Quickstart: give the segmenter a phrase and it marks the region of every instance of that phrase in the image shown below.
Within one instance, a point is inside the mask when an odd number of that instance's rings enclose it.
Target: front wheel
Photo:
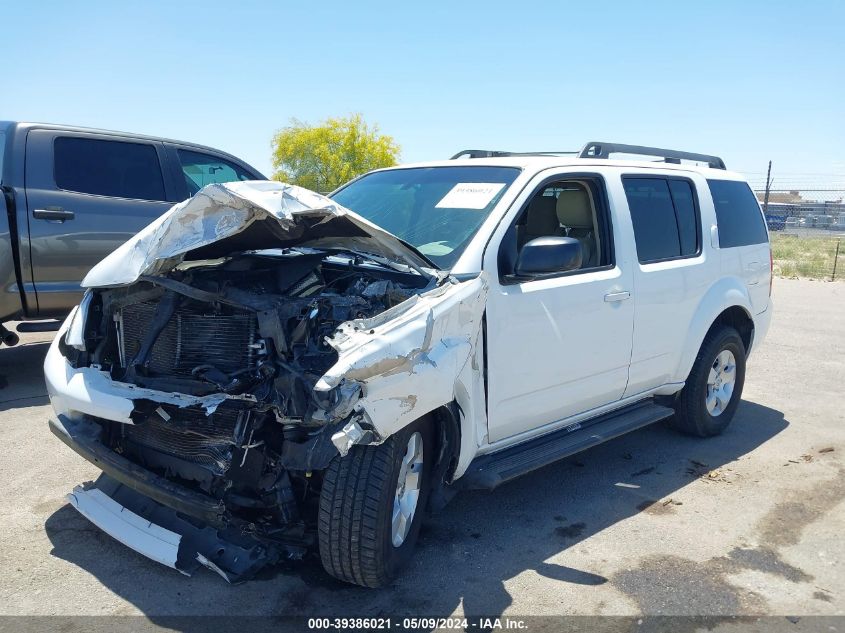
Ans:
[[[675,404],[675,415],[669,424],[682,432],[703,437],[718,435],[728,426],[738,406],[744,385],[746,352],[742,339],[734,328],[725,326],[712,330],[705,338],[686,383]]]
[[[346,457],[336,457],[325,472],[320,497],[318,520],[319,553],[326,572],[341,580],[368,587],[379,587],[389,582],[411,555],[417,539],[428,497],[431,466],[434,459],[433,435],[428,420],[419,420],[389,438],[379,446],[354,446]]]

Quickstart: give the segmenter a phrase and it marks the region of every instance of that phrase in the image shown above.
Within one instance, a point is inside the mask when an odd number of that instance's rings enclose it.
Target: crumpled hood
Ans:
[[[338,248],[361,251],[404,263],[421,272],[431,272],[431,263],[397,237],[322,195],[297,186],[271,181],[248,181],[208,185],[191,198],[176,205],[110,254],[92,269],[82,282],[82,287],[105,287],[131,284],[143,276],[168,271],[186,259],[211,259],[249,250],[298,246],[317,248]]]

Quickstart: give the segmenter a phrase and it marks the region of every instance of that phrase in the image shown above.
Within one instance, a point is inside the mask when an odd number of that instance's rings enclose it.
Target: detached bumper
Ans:
[[[90,419],[73,420],[61,415],[49,422],[51,431],[77,453],[104,471],[96,482],[77,487],[66,498],[80,513],[105,532],[123,544],[155,561],[189,575],[201,566],[208,567],[230,582],[236,583],[247,579],[264,566],[276,563],[283,557],[298,558],[305,552],[304,548],[267,542],[242,532],[238,525],[229,525],[224,515],[225,508],[221,502],[173,483],[129,461],[100,442],[101,427]]]
[[[174,511],[138,493],[106,475],[102,475],[96,482],[78,486],[66,497],[70,504],[95,525],[120,542],[150,559],[189,575],[204,565],[231,583],[236,583],[247,579],[261,568],[278,560],[278,551],[261,543],[257,539],[239,535],[236,539],[225,537],[212,527],[198,527],[182,518]]]
[[[106,474],[118,482],[163,505],[184,514],[197,518],[210,525],[222,528],[226,526],[224,516],[225,508],[221,502],[173,483],[137,465],[113,451],[100,441],[101,429],[100,425],[87,419],[72,420],[64,415],[60,415],[49,421],[50,430],[67,445],[81,456],[99,468]]]
[[[177,569],[178,553],[181,535],[154,524],[118,503],[99,488],[91,485],[87,487],[77,486],[74,491],[66,496],[67,501],[92,523],[120,542],[147,557],[166,566]]]

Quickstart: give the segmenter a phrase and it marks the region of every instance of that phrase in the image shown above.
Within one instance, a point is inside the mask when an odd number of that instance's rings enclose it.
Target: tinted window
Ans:
[[[720,248],[727,248],[767,242],[768,238],[763,217],[757,201],[748,184],[740,181],[707,180],[713,199],[717,217]]]
[[[166,200],[161,169],[155,147],[148,144],[68,137],[58,137],[54,144],[54,173],[56,184],[60,189],[84,193],[115,197],[150,200]]]
[[[681,256],[681,250],[677,222],[668,183],[666,179],[644,178],[624,178],[624,186],[632,219],[639,262],[644,263]]]
[[[234,182],[255,179],[255,177],[236,165],[230,162],[211,155],[185,150],[178,150],[179,157],[189,195],[193,195],[206,185],[216,183]]]
[[[449,268],[454,264],[482,223],[519,173],[519,169],[507,167],[451,167],[396,169],[374,172],[354,181],[333,195],[334,200],[414,246],[441,268]]]
[[[681,256],[689,256],[698,253],[699,237],[699,225],[692,185],[689,181],[683,180],[668,180],[677,222]]]

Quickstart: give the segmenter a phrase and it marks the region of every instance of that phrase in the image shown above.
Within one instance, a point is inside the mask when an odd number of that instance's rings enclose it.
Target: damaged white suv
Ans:
[[[684,432],[710,437],[727,427],[740,401],[747,355],[767,331],[770,315],[771,253],[763,215],[747,183],[714,156],[593,142],[576,156],[467,151],[456,159],[371,172],[326,197],[296,187],[263,181],[208,186],[161,217],[95,267],[83,282],[88,292],[57,335],[44,364],[54,415],[50,428],[63,442],[104,472],[97,481],[77,487],[68,499],[82,514],[127,546],[187,574],[202,564],[236,582],[283,558],[297,558],[316,546],[326,570],[341,580],[373,587],[389,582],[414,547],[423,517],[461,488],[493,488],[504,481],[663,418]],[[616,153],[649,155],[660,160],[609,160]]]

